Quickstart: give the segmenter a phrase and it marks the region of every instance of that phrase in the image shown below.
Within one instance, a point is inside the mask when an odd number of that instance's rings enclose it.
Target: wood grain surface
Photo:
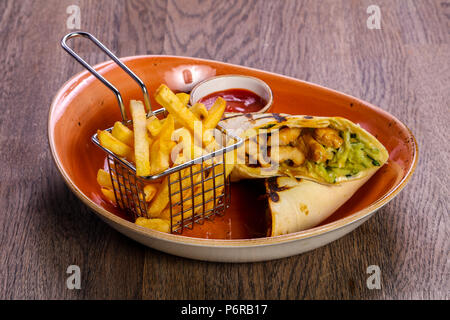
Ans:
[[[331,299],[450,299],[449,248],[450,93],[450,1],[403,0],[255,1],[158,0],[154,1],[71,0],[29,1],[0,0],[0,286],[0,299]],[[208,58],[270,71],[317,83],[366,100],[395,115],[413,131],[419,144],[419,163],[413,178],[402,193],[354,232],[324,247],[301,255],[269,262],[245,264],[227,264],[200,262],[171,256],[145,247],[116,232],[97,218],[66,187],[51,158],[47,140],[47,114],[52,98],[62,84],[81,69],[60,47],[59,40],[68,32],[66,7],[75,4],[81,8],[81,28],[94,34],[119,56],[142,54],[168,54]],[[81,266],[82,290],[66,289],[67,267],[73,264]],[[381,30],[369,30],[366,25],[368,5],[377,4],[381,10]],[[367,289],[368,265],[378,265],[381,270],[381,289]],[[106,60],[105,56],[90,48],[76,46],[92,64]]]

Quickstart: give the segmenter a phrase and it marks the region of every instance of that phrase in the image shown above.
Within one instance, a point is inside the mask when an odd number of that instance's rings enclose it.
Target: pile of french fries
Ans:
[[[120,122],[116,122],[111,132],[98,130],[97,134],[101,145],[115,154],[134,164],[136,168],[136,176],[145,177],[156,175],[172,167],[206,154],[220,147],[211,131],[216,128],[225,110],[226,104],[225,100],[219,97],[209,111],[199,102],[189,108],[189,95],[185,93],[174,93],[166,85],[162,84],[155,93],[155,100],[169,112],[166,118],[160,119],[155,116],[147,117],[144,105],[141,101],[131,100],[130,109],[132,120],[132,129]],[[224,178],[231,172],[234,161],[226,161],[230,164],[223,168],[223,164],[216,165],[213,171],[217,172],[226,171],[225,176],[202,172],[201,164],[194,164],[192,168],[181,169],[180,177],[184,178],[193,173],[192,177],[170,186],[171,194],[178,192],[170,199],[173,206],[169,208],[169,183],[168,176],[148,183],[143,188],[147,209],[146,213],[139,212],[135,223],[141,226],[165,232],[170,232],[170,222],[172,210],[172,224],[181,219],[181,215],[175,216],[183,207],[183,218],[189,217],[198,212],[210,209],[215,205],[214,201],[209,201],[205,206],[201,204],[222,192],[225,184]],[[117,179],[111,179],[110,173],[100,168],[97,175],[97,181],[104,196],[110,201],[116,203],[116,198],[113,183],[117,183]],[[214,166],[214,158],[208,160],[210,165]],[[182,203],[181,199],[192,198],[186,203]],[[218,189],[214,190],[213,186],[222,186]],[[203,177],[205,183],[199,183]],[[205,174],[210,175],[209,180]]]

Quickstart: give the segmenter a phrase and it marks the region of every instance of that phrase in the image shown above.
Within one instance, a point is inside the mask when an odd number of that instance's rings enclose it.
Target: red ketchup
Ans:
[[[207,109],[211,109],[210,108],[218,97],[222,97],[226,102],[226,112],[238,112],[245,113],[256,112],[262,109],[267,103],[266,101],[259,96],[253,92],[245,89],[227,89],[229,90],[215,92],[208,95],[200,99],[199,102],[203,103]]]

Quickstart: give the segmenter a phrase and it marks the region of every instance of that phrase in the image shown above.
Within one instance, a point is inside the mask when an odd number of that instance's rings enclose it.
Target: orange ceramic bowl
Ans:
[[[51,152],[58,169],[71,190],[102,219],[122,233],[150,247],[176,255],[197,259],[213,261],[242,262],[269,260],[301,253],[319,247],[344,235],[357,227],[400,192],[411,176],[417,163],[417,144],[410,130],[392,115],[364,101],[317,85],[280,75],[230,64],[193,58],[168,56],[136,56],[122,59],[145,83],[150,92],[154,92],[160,83],[165,83],[175,91],[189,91],[196,83],[212,76],[227,74],[242,74],[259,78],[267,83],[273,91],[273,103],[271,112],[325,116],[341,116],[359,124],[378,138],[390,153],[389,161],[345,204],[334,214],[319,226],[308,230],[281,236],[243,239],[211,239],[167,234],[137,226],[128,220],[126,215],[104,199],[96,182],[96,171],[104,165],[105,154],[91,142],[91,137],[96,130],[111,127],[114,122],[121,119],[115,96],[99,81],[87,72],[80,73],[67,82],[56,95],[50,108],[48,122],[48,133]],[[121,91],[126,106],[130,99],[142,99],[140,88],[116,65],[110,61],[97,65],[96,69]],[[235,218],[249,205],[246,198],[233,195],[231,212]],[[152,99],[152,106],[157,103]]]

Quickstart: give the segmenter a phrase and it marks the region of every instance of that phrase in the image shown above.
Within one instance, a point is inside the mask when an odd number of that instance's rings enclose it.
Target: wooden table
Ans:
[[[362,299],[449,299],[449,165],[450,23],[450,2],[413,0],[315,1],[190,1],[85,1],[75,0],[27,1],[1,0],[0,5],[0,147],[0,298],[106,299]],[[79,5],[81,29],[91,32],[120,56],[143,54],[163,54],[191,56],[218,60],[276,72],[323,85],[369,101],[393,114],[410,127],[417,139],[420,151],[418,168],[406,189],[360,228],[339,240],[306,254],[269,262],[246,264],[227,264],[200,262],[171,256],[145,247],[116,232],[97,218],[66,187],[51,158],[47,141],[47,112],[53,96],[62,84],[81,69],[60,47],[59,40],[68,32],[66,8],[71,5]],[[66,289],[66,270],[69,265],[80,265],[82,279],[81,290]],[[381,272],[381,289],[367,289],[368,265],[379,265]],[[369,29],[367,7],[377,4],[381,12],[381,29]],[[107,59],[95,49],[83,51],[89,63],[97,63]]]

